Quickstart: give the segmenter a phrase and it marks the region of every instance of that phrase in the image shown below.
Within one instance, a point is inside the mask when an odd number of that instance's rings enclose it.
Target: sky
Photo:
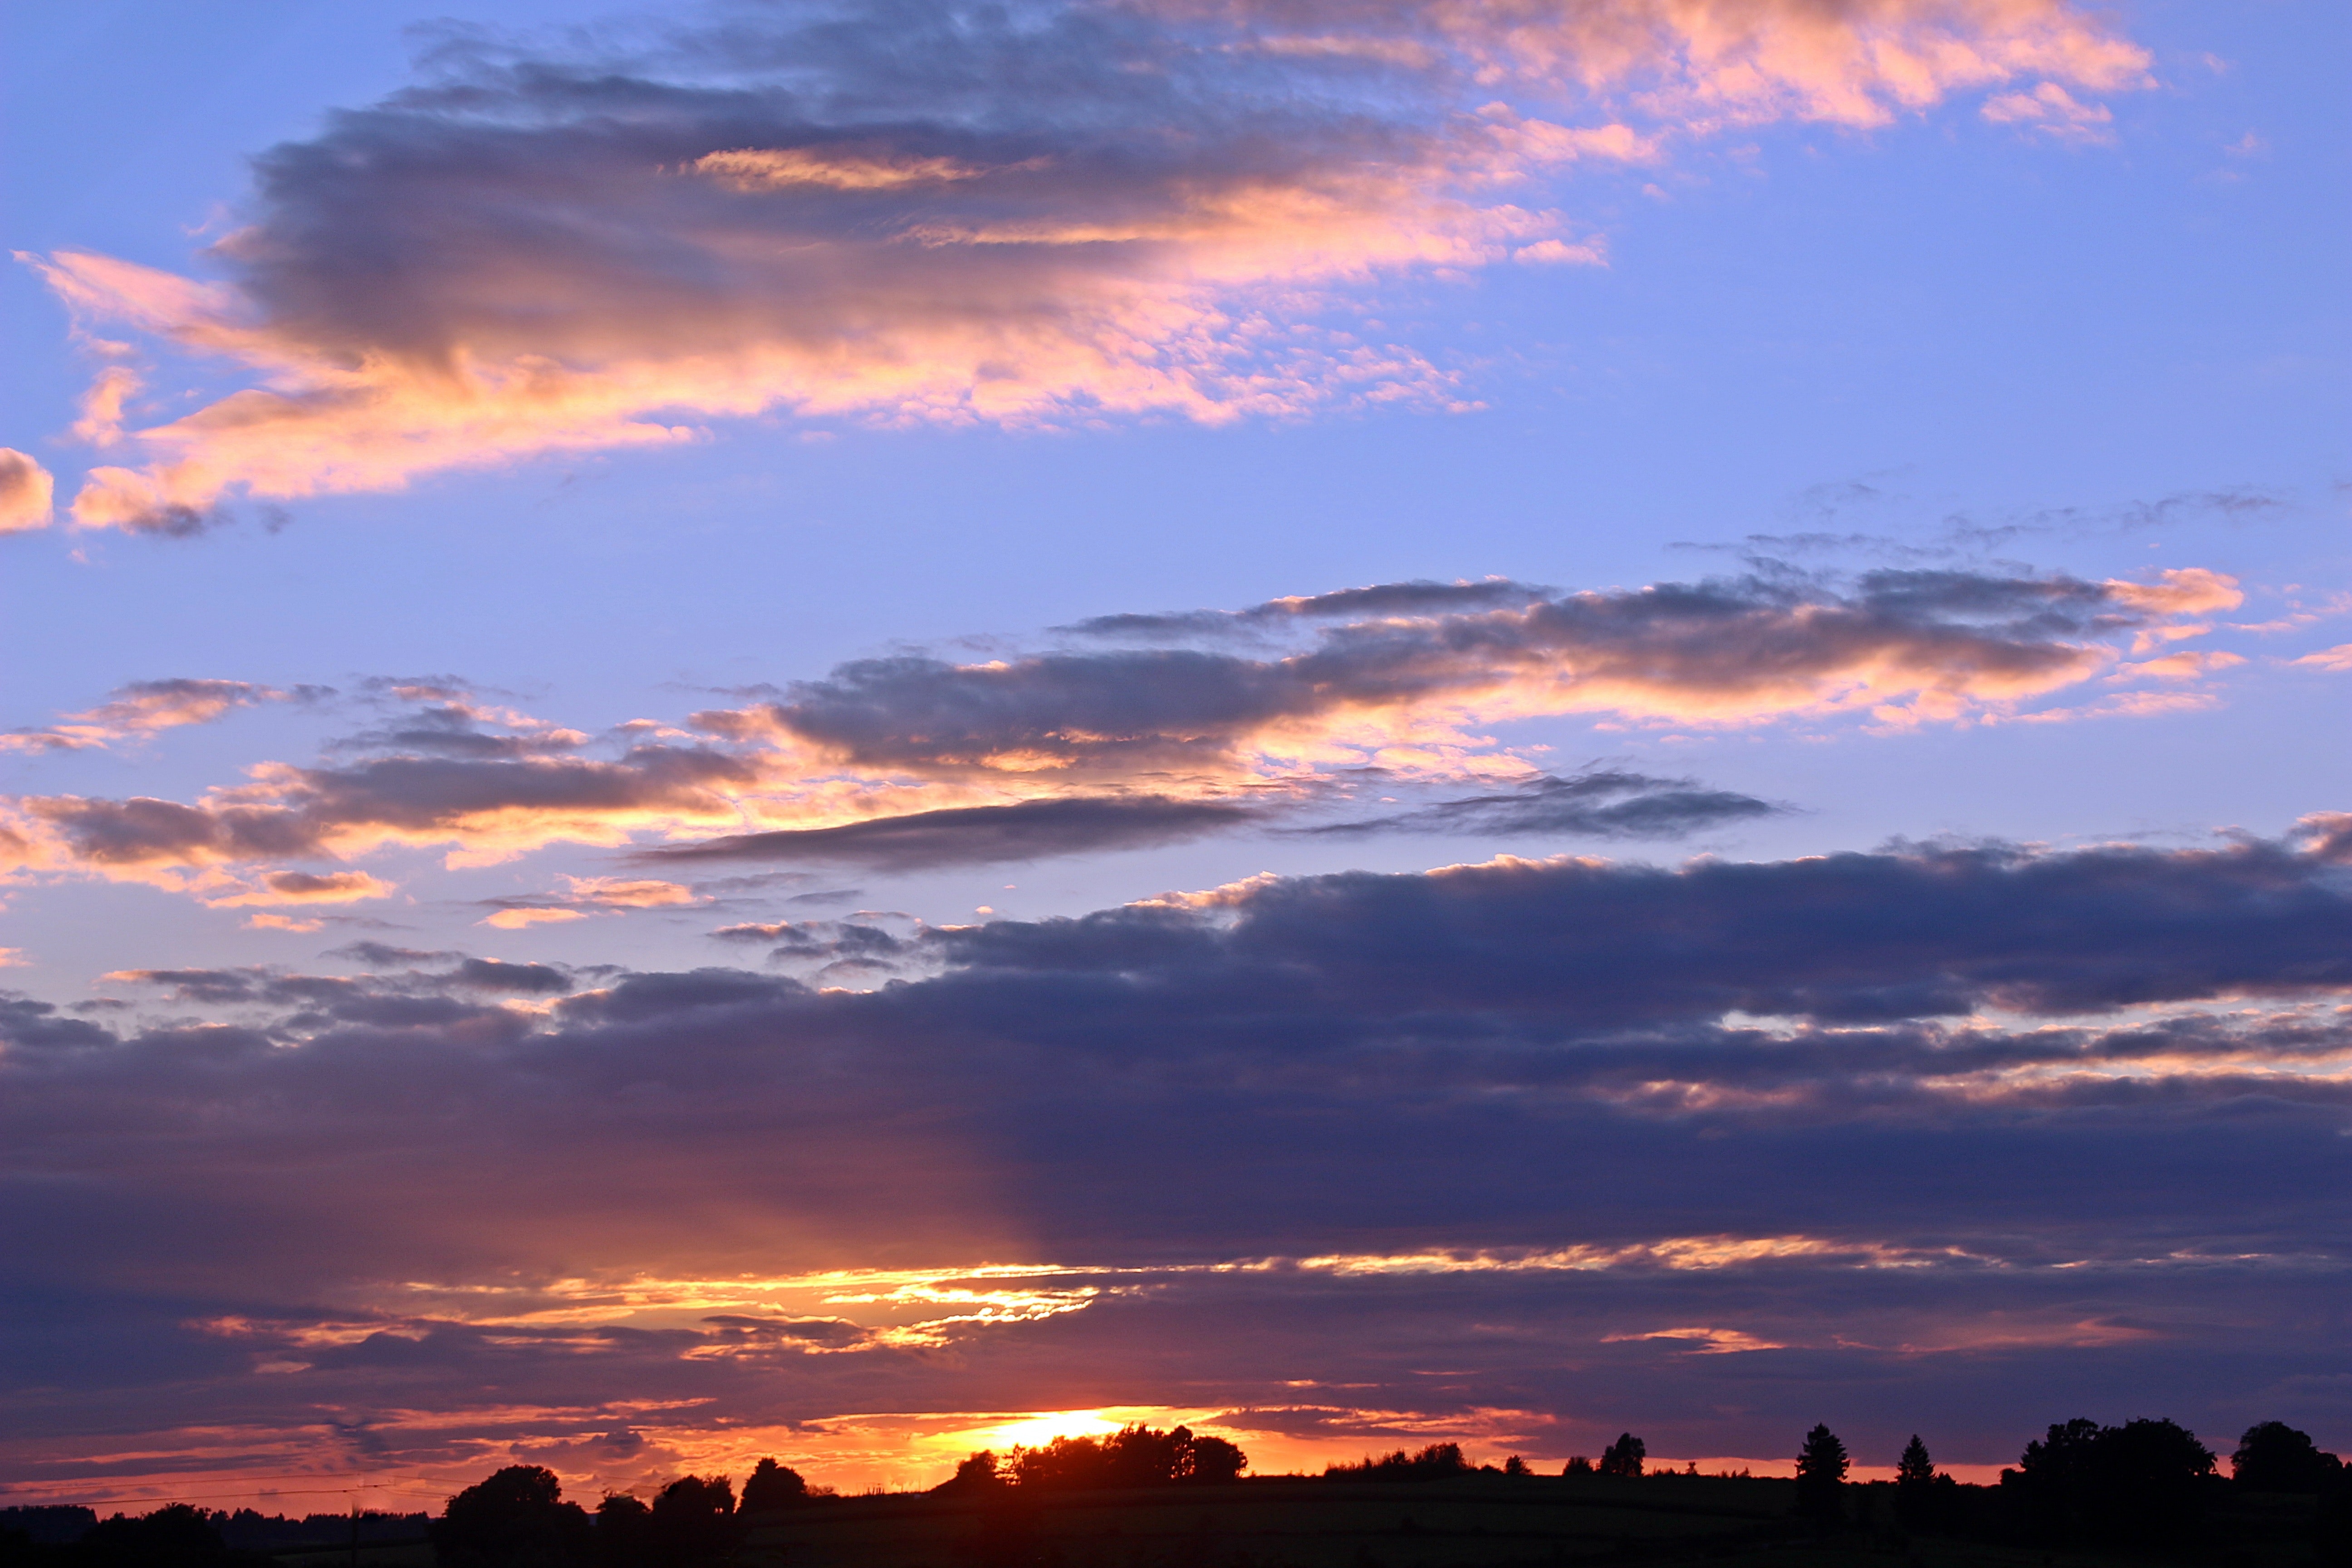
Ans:
[[[2352,1451],[2352,486],[2346,12],[2316,0],[2220,5],[2020,0],[844,0],[604,11],[568,3],[7,4],[0,330],[0,1502],[424,1508],[503,1463],[545,1463],[582,1499],[777,1458],[842,1490],[932,1485],[966,1452],[1146,1420],[1228,1435],[1265,1474],[1441,1439],[1552,1468],[1633,1430],[1656,1459],[1781,1471],[1820,1420],[1874,1474],[1915,1431],[1964,1479],[1990,1477],[2050,1421],[2173,1416],[2219,1449],[2268,1418]]]

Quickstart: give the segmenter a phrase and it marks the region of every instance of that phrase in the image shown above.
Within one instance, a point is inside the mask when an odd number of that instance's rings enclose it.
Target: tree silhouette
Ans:
[[[1222,1485],[1234,1483],[1248,1466],[1245,1452],[1238,1446],[1227,1440],[1213,1436],[1193,1436],[1190,1444],[1189,1471],[1177,1479],[1196,1485]]]
[[[1637,1478],[1643,1475],[1646,1450],[1643,1441],[1629,1433],[1623,1433],[1604,1450],[1597,1467],[1598,1473],[1603,1476]]]
[[[1562,1471],[1563,1476],[1589,1475],[1594,1473],[1594,1467],[1591,1458],[1581,1455],[1571,1457],[1566,1463]]]
[[[560,1479],[543,1466],[507,1466],[446,1500],[443,1518],[427,1527],[437,1562],[448,1568],[566,1568],[585,1559],[589,1528],[583,1510],[562,1500]]]
[[[1937,1472],[1928,1451],[1920,1437],[1914,1433],[1897,1462],[1894,1503],[1897,1522],[1908,1531],[1948,1528],[1958,1506],[1958,1487],[1949,1475]]]
[[[592,1527],[584,1510],[562,1500],[560,1479],[541,1466],[510,1466],[448,1499],[443,1518],[427,1527],[437,1563],[447,1568],[572,1568],[592,1557]]]
[[[723,1476],[701,1477],[687,1475],[671,1481],[656,1495],[651,1509],[652,1559],[663,1568],[697,1568],[723,1562],[732,1552],[740,1534],[734,1516],[733,1487]]]
[[[2278,1421],[2268,1421],[2246,1429],[2230,1460],[2234,1481],[2251,1490],[2320,1494],[2332,1487],[2345,1467],[2336,1455],[2317,1448],[2310,1436]]]
[[[1842,1441],[1823,1424],[1817,1424],[1806,1436],[1797,1458],[1796,1476],[1799,1512],[1825,1527],[1843,1522],[1843,1490],[1851,1460]]]
[[[651,1557],[655,1550],[650,1509],[641,1499],[624,1493],[608,1493],[599,1504],[594,1515],[595,1560],[601,1568],[638,1568]]]
[[[2049,1427],[2044,1439],[2028,1443],[2017,1471],[2003,1471],[2002,1485],[2022,1491],[2032,1525],[2045,1539],[2105,1544],[2174,1544],[2194,1538],[2201,1525],[2207,1479],[2214,1475],[2215,1458],[2187,1429],[2168,1419],[2137,1419],[2111,1428],[2081,1418]]]
[[[98,1523],[83,1534],[78,1547],[56,1549],[63,1560],[95,1568],[205,1568],[250,1559],[231,1555],[220,1533],[205,1513],[189,1504],[166,1505],[140,1517],[118,1515]]]
[[[793,1507],[807,1501],[809,1495],[806,1482],[799,1473],[779,1464],[773,1458],[761,1458],[744,1484],[740,1508],[745,1513]]]
[[[947,1495],[994,1493],[1003,1490],[1008,1479],[1001,1471],[998,1458],[992,1451],[982,1450],[970,1455],[959,1464],[952,1477],[934,1489],[935,1492]]]
[[[1031,1492],[1233,1483],[1247,1467],[1246,1454],[1238,1446],[1220,1437],[1195,1435],[1183,1426],[1166,1432],[1135,1423],[1102,1438],[1061,1436],[1037,1447],[1016,1447],[1003,1459],[987,1451],[975,1452],[961,1462],[953,1477],[936,1489],[951,1494],[979,1492],[1007,1486]]]
[[[1935,1474],[1932,1459],[1920,1436],[1914,1433],[1898,1460],[1895,1481],[1898,1489],[1906,1487],[1920,1491],[1932,1485]]]
[[[1458,1443],[1431,1444],[1413,1455],[1400,1449],[1379,1458],[1368,1458],[1353,1465],[1337,1463],[1327,1466],[1326,1479],[1381,1481],[1441,1479],[1472,1473],[1473,1468],[1464,1457]]]

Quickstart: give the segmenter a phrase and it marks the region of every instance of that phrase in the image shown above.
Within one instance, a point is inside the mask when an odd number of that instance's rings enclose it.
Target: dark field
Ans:
[[[1927,1568],[2086,1568],[2143,1559],[1900,1536],[1888,1521],[1880,1489],[1853,1488],[1849,1505],[1865,1523],[1825,1540],[1790,1518],[1794,1487],[1789,1480],[1672,1477],[1623,1479],[1476,1476],[1440,1482],[1336,1485],[1318,1479],[1265,1478],[1216,1488],[1074,1493],[1021,1503],[915,1495],[861,1497],[768,1517],[751,1528],[737,1562],[763,1568],[1490,1568],[1568,1563],[1669,1564],[1897,1563]],[[2311,1563],[2288,1520],[2264,1521],[2257,1511],[2243,1518],[2215,1518],[2211,1541],[2171,1561],[2259,1568]]]

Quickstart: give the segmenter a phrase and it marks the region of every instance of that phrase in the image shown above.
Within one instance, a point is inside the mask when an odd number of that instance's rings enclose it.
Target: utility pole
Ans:
[[[360,1568],[361,1502],[359,1494],[355,1489],[352,1495],[351,1542],[351,1559],[352,1568]]]

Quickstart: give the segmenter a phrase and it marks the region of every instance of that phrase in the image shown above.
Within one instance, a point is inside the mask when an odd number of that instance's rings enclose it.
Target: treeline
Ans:
[[[265,1568],[276,1562],[269,1553],[299,1547],[418,1540],[425,1536],[428,1514],[317,1514],[296,1518],[262,1514],[251,1510],[205,1511],[185,1504],[173,1504],[135,1516],[118,1514],[101,1521],[90,1508],[73,1506],[39,1506],[0,1509],[0,1564],[9,1568]]]
[[[2254,1496],[2311,1499],[2305,1531],[2321,1562],[2352,1564],[2352,1468],[2285,1423],[2268,1421],[2245,1430],[2229,1458],[2230,1479],[2221,1479],[2217,1457],[2188,1429],[2167,1419],[2137,1419],[2111,1426],[2078,1419],[2051,1426],[1991,1487],[1963,1486],[1937,1468],[1923,1440],[1914,1434],[1899,1458],[1893,1483],[1849,1484],[1850,1457],[1842,1440],[1823,1424],[1807,1432],[1796,1458],[1794,1512],[1825,1534],[1859,1527],[2022,1544],[2138,1550],[2178,1546],[2205,1539],[2209,1517]],[[1336,1481],[1428,1481],[1482,1474],[1524,1477],[1534,1473],[1521,1458],[1474,1468],[1454,1443],[1327,1467],[1325,1478]],[[1563,1467],[1562,1476],[1643,1477],[1646,1445],[1629,1432],[1609,1446],[1599,1459],[1574,1456]]]
[[[1195,1435],[1183,1426],[1166,1432],[1133,1423],[1104,1437],[1065,1436],[1035,1447],[1016,1447],[1002,1458],[989,1449],[971,1453],[934,1493],[952,1495],[1015,1491],[1029,1493],[1233,1483],[1247,1468],[1246,1454],[1238,1446],[1219,1437]]]
[[[451,1498],[443,1517],[429,1527],[436,1562],[443,1568],[703,1568],[728,1562],[753,1516],[818,1503],[834,1496],[829,1489],[809,1487],[801,1475],[772,1458],[761,1458],[745,1481],[740,1500],[728,1477],[684,1475],[663,1487],[649,1502],[627,1493],[607,1493],[592,1512],[562,1498],[559,1478],[542,1467],[510,1466]]]
[[[2051,1426],[1991,1487],[1962,1485],[1939,1468],[1916,1434],[1900,1455],[1893,1482],[1851,1483],[1849,1451],[1825,1424],[1806,1433],[1797,1455],[1793,1512],[1824,1536],[1856,1530],[1979,1540],[2010,1544],[2164,1552],[2211,1538],[2217,1515],[2237,1531],[2255,1510],[2309,1540],[2318,1563],[2352,1564],[2352,1468],[2299,1430],[2273,1420],[2245,1430],[2221,1475],[2220,1459],[2189,1430],[2168,1419],[2138,1419],[2110,1426],[2082,1418]],[[680,1476],[647,1500],[609,1492],[592,1510],[563,1498],[559,1478],[541,1466],[509,1466],[450,1498],[443,1516],[363,1514],[357,1522],[361,1541],[429,1537],[439,1568],[714,1568],[728,1562],[759,1516],[824,1503],[835,1496],[770,1458],[760,1460],[739,1497],[726,1476]],[[267,1550],[351,1541],[352,1517],[317,1515],[299,1521],[175,1506],[100,1521],[87,1508],[0,1509],[0,1568],[268,1568]],[[1064,1437],[1038,1447],[972,1453],[932,1495],[1006,1499],[1087,1490],[1233,1484],[1248,1468],[1244,1450],[1222,1438],[1132,1425],[1102,1438]],[[1474,1466],[1454,1442],[1328,1466],[1323,1479],[1339,1484],[1499,1477],[1515,1483],[1536,1474],[1522,1458]],[[1626,1432],[1595,1458],[1570,1458],[1564,1478],[1696,1477],[1696,1470],[1648,1472],[1643,1440]]]

